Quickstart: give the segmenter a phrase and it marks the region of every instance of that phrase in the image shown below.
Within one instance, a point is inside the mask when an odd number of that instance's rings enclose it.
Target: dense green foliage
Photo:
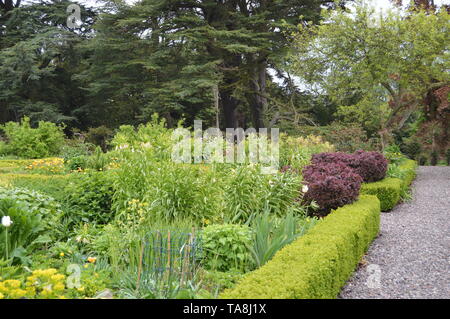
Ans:
[[[50,122],[39,121],[37,129],[30,126],[30,119],[26,117],[22,119],[21,123],[11,122],[6,123],[4,126],[0,126],[0,130],[4,131],[8,142],[2,147],[2,153],[6,155],[12,155],[24,158],[40,158],[58,155],[64,143],[64,134],[62,128]]]

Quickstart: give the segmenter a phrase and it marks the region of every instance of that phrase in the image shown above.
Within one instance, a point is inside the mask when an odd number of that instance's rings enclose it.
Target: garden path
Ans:
[[[417,179],[412,183],[413,200],[399,205],[390,212],[381,214],[381,229],[379,237],[373,242],[361,264],[341,292],[340,298],[350,299],[395,298],[450,298],[450,167],[422,167],[418,169]]]

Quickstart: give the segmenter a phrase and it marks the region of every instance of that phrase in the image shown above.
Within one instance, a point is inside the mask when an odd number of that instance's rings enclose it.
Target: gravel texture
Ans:
[[[353,299],[365,299],[380,298],[387,299],[400,298],[404,299],[417,298],[450,298],[450,167],[419,167],[417,177],[412,186],[413,194],[413,200],[399,205],[390,212],[381,214],[381,229],[379,237],[375,239],[359,267],[348,282],[341,292],[340,298]]]

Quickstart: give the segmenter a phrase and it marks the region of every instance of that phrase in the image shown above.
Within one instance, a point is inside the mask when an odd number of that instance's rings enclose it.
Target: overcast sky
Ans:
[[[382,10],[390,8],[392,8],[392,3],[388,0],[365,0],[366,3],[370,3],[371,4],[377,8],[379,8]],[[98,6],[98,4],[96,5],[96,0],[78,0],[78,2],[91,6]],[[435,4],[437,5],[446,4],[450,4],[450,0],[435,0]],[[137,0],[124,0],[128,3],[133,3],[139,1]],[[406,1],[405,1],[403,2],[408,2]]]

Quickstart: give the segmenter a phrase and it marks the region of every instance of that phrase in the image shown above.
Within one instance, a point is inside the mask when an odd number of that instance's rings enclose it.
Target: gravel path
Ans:
[[[394,298],[450,298],[450,167],[419,167],[417,179],[413,183],[413,199],[409,202],[398,205],[394,210],[381,215],[381,231],[379,237],[374,241],[360,266],[341,292],[340,298],[356,299],[383,298],[389,299]]]

